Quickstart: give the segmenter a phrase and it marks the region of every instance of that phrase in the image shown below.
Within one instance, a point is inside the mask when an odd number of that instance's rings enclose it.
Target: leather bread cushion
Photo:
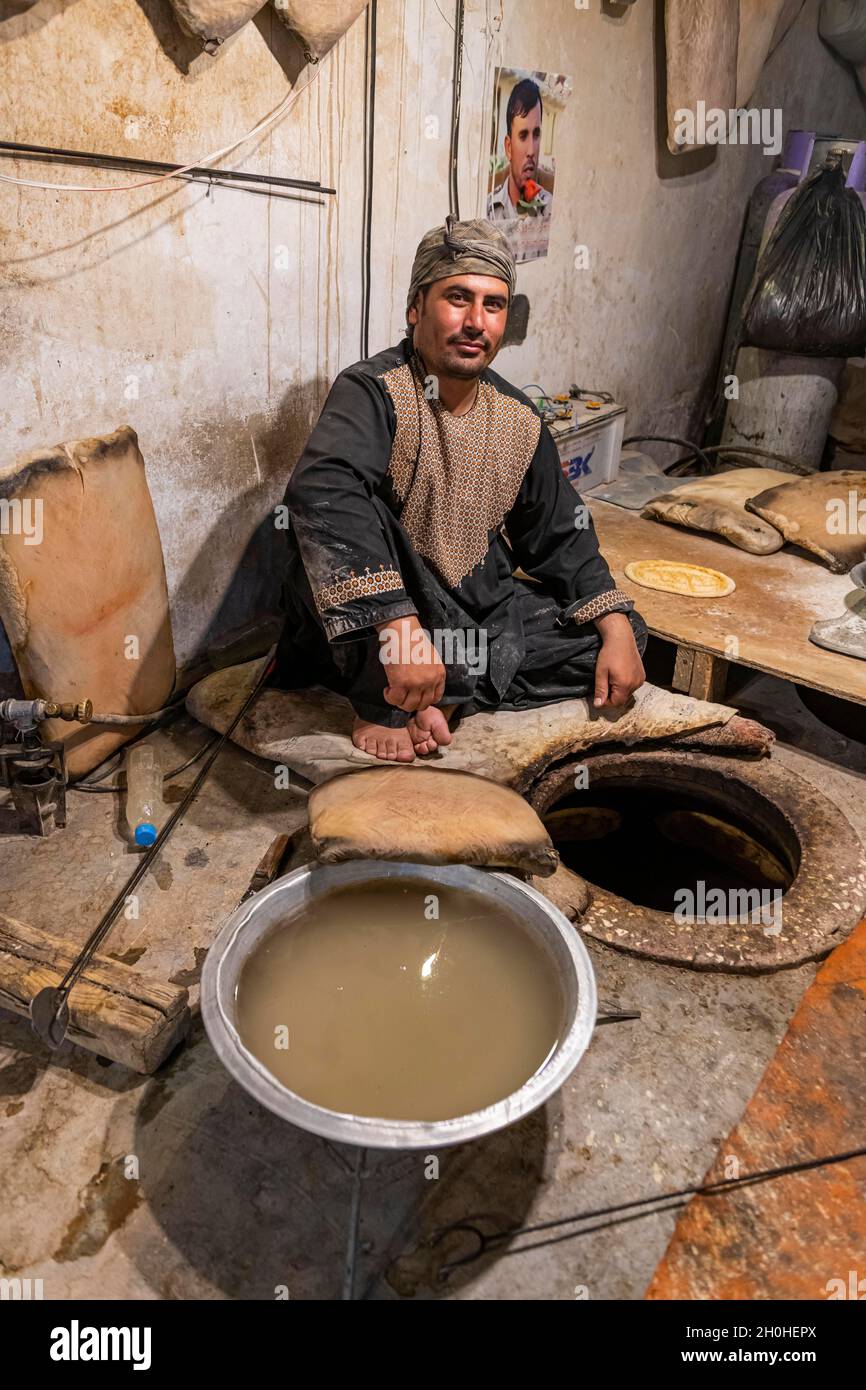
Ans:
[[[19,502],[22,517],[42,515],[39,543],[28,543],[28,536],[0,529],[0,611],[26,697],[74,703],[90,697],[96,713],[147,713],[163,706],[174,684],[175,666],[163,556],[156,519],[135,432],[128,425],[105,437],[76,441],[24,456],[0,470],[0,497]],[[64,741],[68,771],[75,776],[88,771],[138,731],[140,726],[121,728],[47,720],[40,728],[45,739]]]
[[[685,107],[694,112],[698,101],[705,102],[707,111],[715,107],[726,111],[749,103],[760,77],[765,61],[798,16],[804,0],[665,0],[664,13],[665,30],[668,145],[674,155],[695,146],[676,144],[676,111]]]
[[[735,106],[739,107],[748,106],[757,86],[766,60],[795,21],[803,7],[804,0],[739,0],[739,30],[737,54],[737,80]]]
[[[313,789],[309,799],[310,832],[318,860],[323,863],[366,858],[434,864],[464,864],[512,869],[539,876],[553,875],[559,858],[539,816],[519,794],[507,787],[469,773],[419,767],[371,769],[334,778]]]
[[[866,455],[866,364],[860,365],[855,361],[850,360],[845,363],[839,389],[839,397],[830,422],[829,433],[836,442],[852,453]]]
[[[769,554],[782,548],[785,539],[778,529],[746,509],[746,500],[769,486],[791,481],[791,473],[759,468],[743,468],[691,481],[652,500],[643,511],[643,516],[672,524],[720,535],[740,548],[755,554]]]
[[[267,0],[171,0],[171,4],[180,25],[187,34],[201,39],[203,43],[218,46],[230,37],[263,8]]]
[[[300,39],[306,51],[318,58],[324,56],[351,26],[368,4],[368,0],[317,0],[317,4],[311,4],[309,0],[273,0],[275,10],[282,20]]]
[[[664,14],[665,32],[668,147],[673,154],[683,153],[701,143],[698,132],[694,144],[678,143],[675,137],[678,126],[677,111],[684,108],[696,113],[698,100],[705,102],[707,108],[720,108],[726,112],[735,105],[737,82],[737,58],[739,23],[739,8],[735,0],[665,0]]]
[[[813,474],[761,492],[747,501],[747,508],[780,530],[788,542],[798,545],[815,555],[835,573],[844,574],[866,556],[866,472],[839,470]]]

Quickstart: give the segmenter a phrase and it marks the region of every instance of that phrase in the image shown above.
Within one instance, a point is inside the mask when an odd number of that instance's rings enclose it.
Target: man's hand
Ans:
[[[645,672],[628,617],[622,613],[610,613],[596,620],[596,626],[601,636],[601,646],[596,666],[593,705],[598,708],[607,704],[615,708],[624,707],[633,693],[645,680]]]
[[[387,702],[405,711],[419,712],[440,701],[444,693],[446,670],[415,614],[389,622],[377,626],[381,643],[380,658],[385,669],[386,684],[383,696]]]

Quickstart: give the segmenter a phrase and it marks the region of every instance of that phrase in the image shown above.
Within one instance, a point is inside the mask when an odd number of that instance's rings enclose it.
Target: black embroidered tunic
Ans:
[[[492,370],[482,372],[475,404],[464,415],[454,416],[436,399],[435,386],[407,339],[398,345],[340,373],[288,485],[285,499],[291,518],[286,596],[290,607],[295,602],[295,639],[302,616],[292,592],[305,577],[315,615],[339,667],[338,647],[372,635],[376,625],[414,612],[427,630],[438,624],[483,629],[488,642],[491,695],[503,696],[525,653],[519,599],[526,586],[513,577],[517,565],[553,605],[558,625],[584,624],[611,611],[631,612],[631,598],[617,589],[600,551],[588,510],[564,476],[553,439],[530,400]],[[282,661],[284,680],[287,648],[283,642]]]

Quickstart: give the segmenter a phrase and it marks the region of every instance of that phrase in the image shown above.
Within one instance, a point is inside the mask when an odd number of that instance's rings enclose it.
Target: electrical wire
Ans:
[[[501,41],[500,36],[504,14],[504,0],[499,0],[499,12],[494,18],[491,0],[485,0],[484,32],[486,37],[481,95],[482,102],[487,100],[487,94],[493,86],[492,78],[496,67],[501,64]],[[478,123],[480,139],[478,165],[479,176],[476,180],[478,191],[476,208],[479,218],[486,218],[486,191],[489,180],[489,164],[491,153],[491,142],[495,141],[495,129],[490,131],[485,120]],[[483,179],[480,175],[482,169],[488,171]],[[494,86],[494,107],[495,103],[495,90]]]
[[[69,790],[80,791],[93,794],[113,794],[125,790],[125,781],[119,781],[107,786],[96,785],[115,771],[120,771],[120,777],[125,778],[125,773],[113,767],[103,773],[101,777],[84,782],[70,784]],[[183,773],[203,756],[220,735],[215,732],[182,764],[165,773],[163,777],[164,785]],[[120,752],[119,756],[123,756],[129,747],[128,743]]]
[[[84,790],[94,790],[96,783],[103,781],[115,771],[128,750],[139,742],[170,723],[181,713],[181,705],[177,704],[169,707],[168,712],[150,726],[142,728],[136,733],[126,739],[122,746],[107,756],[91,770],[86,784],[78,782],[68,784],[67,790],[75,790],[82,786]]]
[[[216,151],[155,177],[126,184],[89,186],[69,184],[58,184],[26,179],[0,174],[0,181],[21,186],[64,192],[105,193],[134,190],[140,188],[157,185],[170,179],[186,176],[193,170],[214,163],[265,131],[288,112],[294,103],[316,80],[324,64],[323,59],[309,70],[313,73],[302,86],[291,89],[270,115],[264,118],[242,136]]]
[[[648,442],[664,442],[679,445],[689,451],[664,471],[670,475],[678,474],[681,469],[695,460],[700,460],[707,473],[712,473],[711,456],[717,456],[724,461],[734,460],[739,455],[767,459],[784,465],[787,470],[798,475],[808,475],[811,471],[795,460],[786,455],[752,446],[744,446],[728,444],[700,447],[690,441],[674,436],[647,435],[649,436],[631,436],[623,441],[622,447],[637,443]]]
[[[711,470],[711,464],[706,452],[691,441],[675,436],[649,435],[645,436],[635,435],[623,440],[622,447],[637,443],[650,442],[661,442],[675,444],[690,451],[690,455],[700,459],[708,474]],[[673,468],[665,471],[672,472]],[[673,467],[678,467],[677,463]]]
[[[569,391],[570,398],[580,401],[594,400],[606,404],[612,404],[615,398],[610,393],[603,391],[596,391],[589,388],[585,388],[581,387],[576,384],[572,384]]]
[[[716,455],[724,459],[735,458],[739,455],[762,458],[783,464],[791,472],[801,476],[808,476],[811,471],[803,465],[794,460],[790,456],[752,446],[744,446],[728,444],[724,445],[703,446],[702,453],[706,456]],[[691,462],[695,453],[691,453],[676,462],[681,463]]]
[[[376,75],[377,21],[377,0],[372,0],[365,12],[365,67],[364,134],[365,139],[363,204],[362,259],[361,359],[369,358],[369,333],[372,268],[372,210],[373,202]]]
[[[464,0],[456,0],[454,34],[455,32],[451,132],[449,158],[449,211],[458,221],[460,216],[459,209],[458,171],[460,121],[462,90],[462,72],[464,41],[464,23],[465,11]]]

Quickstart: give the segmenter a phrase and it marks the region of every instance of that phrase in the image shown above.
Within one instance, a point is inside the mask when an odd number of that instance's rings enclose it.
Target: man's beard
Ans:
[[[469,361],[461,359],[446,359],[442,366],[447,368],[448,374],[453,377],[470,380],[480,376],[486,368],[489,362],[489,357],[485,357]]]
[[[482,349],[481,355],[467,359],[460,356],[455,343],[446,344],[441,365],[450,375],[458,378],[470,380],[480,376],[490,363],[493,355],[490,350],[490,344],[488,340],[475,340]]]

